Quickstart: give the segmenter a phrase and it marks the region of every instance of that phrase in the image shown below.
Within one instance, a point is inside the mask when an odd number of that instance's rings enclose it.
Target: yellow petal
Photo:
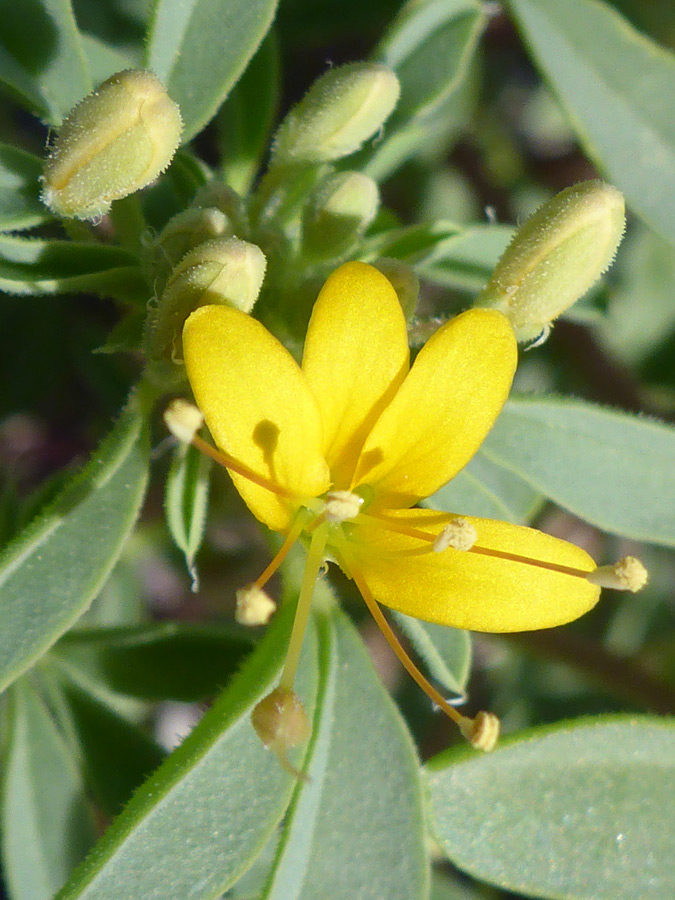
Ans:
[[[408,371],[409,355],[405,318],[395,291],[386,277],[373,267],[359,262],[351,262],[340,267],[328,278],[315,303],[306,338],[302,367],[321,411],[324,435],[324,453],[328,461],[336,488],[348,488],[365,438],[379,415],[392,398]]]
[[[433,335],[420,352],[411,370],[392,401],[383,412],[366,440],[357,466],[353,487],[363,484],[371,485],[375,491],[374,508],[393,508],[410,506],[420,499],[428,496],[452,478],[473,456],[492,426],[508,395],[517,362],[517,348],[512,328],[505,316],[492,310],[475,309],[464,313],[449,322]]]
[[[593,559],[581,548],[533,529],[493,520],[466,517],[477,531],[477,541],[473,549],[465,551],[449,548],[440,552],[419,552],[424,542],[409,536],[386,531],[379,525],[355,525],[349,541],[342,549],[347,569],[363,579],[377,600],[387,606],[423,620],[475,631],[496,632],[524,631],[557,626],[579,617],[595,605],[600,591],[582,575],[596,568]],[[387,515],[397,526],[406,526],[436,535],[455,515],[427,510],[415,509],[395,512]],[[530,563],[481,554],[481,548],[529,558]],[[537,561],[580,571],[578,575],[556,571],[537,565]],[[416,549],[419,555],[406,555]]]
[[[329,474],[321,449],[321,423],[316,403],[298,365],[285,348],[257,321],[241,311],[225,306],[203,306],[187,319],[183,334],[184,356],[188,377],[198,405],[217,445],[256,473],[291,491],[300,498],[317,496],[329,488]],[[297,504],[233,473],[233,482],[255,516],[274,530],[285,531]]]

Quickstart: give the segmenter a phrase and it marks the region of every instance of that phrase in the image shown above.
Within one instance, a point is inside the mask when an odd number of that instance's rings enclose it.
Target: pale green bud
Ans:
[[[182,360],[181,334],[184,323],[191,312],[203,305],[212,304],[230,305],[247,313],[251,311],[260,291],[265,274],[266,260],[260,248],[253,244],[233,238],[205,242],[186,254],[172,273],[148,323],[148,355],[150,359],[178,362]]]
[[[59,216],[85,219],[94,218],[107,212],[113,200],[123,198],[148,185],[168,166],[178,146],[182,127],[180,111],[156,76],[146,70],[126,70],[110,77],[100,87],[77,104],[66,116],[44,167],[42,201]]]
[[[205,208],[189,208],[172,217],[156,239],[156,251],[162,261],[166,261],[172,269],[188,251],[207,241],[222,237],[233,236],[233,231],[229,219],[221,210],[213,207]]]
[[[381,63],[352,63],[329,70],[314,83],[300,103],[289,112],[277,132],[274,146],[273,163],[281,164],[329,162],[347,156],[359,149],[366,140],[377,133],[396,105],[400,91],[398,79],[392,70]]]
[[[625,229],[624,201],[620,191],[596,179],[578,184],[564,190],[545,204],[519,229],[499,261],[489,282],[474,305],[500,310],[509,318],[519,341],[527,342],[547,333],[552,322],[586,293],[611,264]]]
[[[245,212],[242,200],[238,193],[228,185],[219,181],[213,180],[203,185],[196,193],[192,201],[192,206],[202,208],[213,207],[218,209],[225,214],[232,223],[236,233],[241,232],[241,227],[245,221]]]
[[[372,178],[357,172],[343,172],[327,178],[314,193],[305,209],[303,217],[303,246],[311,253],[318,255],[334,254],[347,247],[363,233],[373,220],[379,207],[379,189]]]
[[[390,282],[395,290],[404,313],[406,320],[410,320],[415,313],[418,303],[420,286],[418,277],[411,267],[399,260],[391,258],[379,258],[371,264],[380,271]]]

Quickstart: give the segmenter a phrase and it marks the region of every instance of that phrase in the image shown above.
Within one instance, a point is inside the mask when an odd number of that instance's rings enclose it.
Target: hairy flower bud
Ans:
[[[43,201],[56,215],[88,219],[107,213],[113,200],[123,198],[148,185],[168,166],[178,146],[182,127],[180,111],[156,76],[146,70],[126,70],[112,76],[74,107],[65,118],[49,156],[45,163],[42,196]]]
[[[303,246],[311,253],[317,255],[338,254],[364,233],[376,215],[379,204],[379,189],[372,178],[357,172],[343,172],[328,177],[314,193],[305,209],[303,219]]]
[[[583,296],[611,264],[623,234],[625,222],[623,197],[616,188],[595,180],[580,183],[564,190],[541,207],[518,231],[499,261],[489,282],[474,305],[501,310],[510,319],[519,341],[530,341],[548,331],[551,322]]]
[[[155,291],[161,294],[173,269],[189,251],[210,240],[230,237],[235,233],[227,216],[219,209],[212,207],[206,208],[189,208],[172,217],[152,245],[151,250],[152,257],[151,262]]]
[[[207,241],[187,253],[174,270],[157,304],[148,326],[148,354],[151,360],[178,361],[182,359],[181,336],[183,325],[190,313],[201,306],[209,304],[226,304],[249,313],[259,294],[266,268],[265,256],[256,245],[233,238],[222,240]]]
[[[380,63],[353,63],[329,70],[314,83],[300,103],[290,111],[280,126],[275,139],[273,162],[282,164],[328,162],[342,158],[358,150],[365,141],[376,133],[395,107],[400,91],[398,79],[392,70]]]

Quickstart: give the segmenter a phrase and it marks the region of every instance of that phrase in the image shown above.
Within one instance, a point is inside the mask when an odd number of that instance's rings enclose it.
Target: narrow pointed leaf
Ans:
[[[273,832],[289,802],[295,782],[257,738],[250,721],[251,706],[271,689],[281,664],[290,631],[293,609],[291,603],[274,621],[263,641],[228,689],[218,699],[191,734],[142,787],[59,896],[59,900],[145,900],[160,891],[162,900],[204,900],[218,897],[249,868]],[[311,718],[316,684],[316,635],[312,627],[306,637],[296,688]],[[302,765],[303,750],[293,757],[295,764]]]
[[[175,452],[167,479],[165,491],[165,508],[168,526],[175,543],[184,555],[188,571],[192,579],[193,590],[198,590],[198,578],[195,563],[195,558],[203,539],[208,504],[209,476],[211,466],[209,458],[191,446],[185,447],[178,446]]]
[[[6,236],[0,236],[0,289],[10,294],[29,295],[47,295],[78,292],[91,292],[128,301],[147,298],[149,291],[145,283],[136,257],[121,248],[100,244]]]
[[[306,765],[308,780],[297,784],[292,806],[285,822],[274,869],[263,897],[267,900],[312,900],[327,895],[333,900],[352,900],[356,897],[396,900],[425,900],[428,890],[428,873],[415,752],[408,733],[398,713],[379,682],[357,632],[341,612],[334,608],[322,622],[321,658],[323,675],[309,759]]]
[[[611,5],[595,0],[510,0],[509,5],[538,65],[567,110],[572,124],[590,156],[595,160],[609,180],[625,194],[628,203],[652,227],[673,243],[675,239],[675,124],[672,111],[675,106],[675,56],[633,28]]]
[[[270,27],[276,10],[276,0],[187,0],[179,4],[169,0],[157,0],[148,38],[146,65],[160,77],[174,100],[179,104],[184,121],[183,141],[187,142],[209,122],[242,73]]]
[[[580,401],[537,397],[510,399],[480,451],[489,459],[513,472],[546,497],[604,530],[634,539],[671,546],[675,544],[675,428],[657,421],[607,409]]]
[[[3,761],[2,814],[2,853],[3,875],[13,900],[50,900],[95,840],[93,812],[89,807],[82,781],[73,758],[42,701],[29,684],[22,680],[13,688],[10,697],[10,726],[6,754]]]
[[[675,895],[675,726],[667,719],[621,716],[567,722],[552,728],[535,729],[506,743],[489,755],[465,750],[444,753],[430,762],[427,773],[432,815],[431,829],[452,862],[482,880],[528,896],[569,900],[670,900]]]
[[[112,568],[137,517],[144,495],[148,472],[149,452],[146,425],[137,400],[133,397],[115,428],[85,469],[68,484],[51,505],[5,550],[0,558],[0,652],[0,690],[33,664],[81,615],[101,588]]]
[[[35,0],[29,6],[9,0],[0,0],[0,20],[2,24],[2,42],[0,46],[0,79],[25,107],[45,119],[49,124],[58,126],[66,113],[94,87],[72,9],[71,0]]]

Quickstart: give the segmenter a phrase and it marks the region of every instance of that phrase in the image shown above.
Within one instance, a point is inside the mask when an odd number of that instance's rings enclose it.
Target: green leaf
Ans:
[[[146,425],[137,399],[133,397],[111,434],[82,473],[75,477],[50,506],[5,550],[0,558],[0,594],[4,600],[0,607],[0,690],[33,664],[79,617],[99,591],[118,557],[138,514],[144,495],[148,472],[149,452]]]
[[[163,900],[198,900],[218,897],[251,866],[283,815],[296,782],[261,744],[250,722],[251,706],[270,690],[283,660],[293,616],[293,603],[276,615],[264,639],[236,678],[181,745],[137,793],[60,895],[58,900],[120,900],[144,900],[159,893]],[[305,641],[296,689],[311,717],[316,687],[316,630],[310,627]]]
[[[42,160],[24,151],[7,144],[0,144],[0,230],[26,229],[52,219],[52,215],[39,198],[40,184],[39,179],[42,173]]]
[[[50,900],[95,840],[94,821],[75,762],[41,699],[26,681],[21,681],[11,690],[8,743],[3,763],[2,812],[2,861],[4,878],[13,900]]]
[[[675,281],[675,257],[672,246],[646,227],[634,227],[621,247],[616,273],[618,282],[611,292],[607,314],[601,321],[603,341],[626,362],[635,365],[656,349],[675,329],[675,304],[673,300],[673,285]]]
[[[91,292],[128,301],[147,297],[148,291],[136,257],[121,248],[102,244],[6,236],[0,236],[0,289],[12,294],[29,295],[48,295],[77,292]]]
[[[675,106],[675,56],[637,31],[609,5],[593,0],[509,0],[509,5],[538,64],[568,112],[572,124],[588,152],[608,177],[625,195],[629,205],[665,238],[675,242],[675,120],[671,112]]]
[[[166,754],[153,740],[104,702],[83,687],[64,678],[61,687],[82,753],[84,775],[88,786],[102,810],[109,815],[115,815],[119,813],[132,794],[161,763]]]
[[[217,121],[222,148],[221,167],[224,181],[243,196],[249,192],[265,152],[279,106],[280,78],[279,51],[274,34],[270,33],[263,42],[221,109]]]
[[[207,512],[211,463],[210,459],[193,447],[179,446],[175,449],[165,488],[165,507],[167,522],[173,539],[180,550],[184,553],[188,571],[192,579],[192,588],[195,593],[200,585],[194,560],[203,540]]]
[[[391,615],[412,645],[416,653],[423,662],[426,673],[434,682],[446,690],[462,697],[470,675],[472,646],[470,632],[423,621],[392,610]]]
[[[448,288],[477,292],[481,290],[489,279],[497,262],[513,236],[513,229],[508,226],[492,224],[490,225],[477,225],[462,229],[457,234],[448,236],[447,240],[439,242],[430,254],[416,266],[419,275],[435,283]]]
[[[434,509],[487,518],[496,518],[523,525],[531,520],[543,502],[542,495],[526,481],[479,450],[466,466],[448,483],[425,501],[424,505]]]
[[[432,829],[451,861],[476,877],[529,896],[575,900],[670,900],[675,894],[675,854],[673,850],[675,795],[675,726],[666,719],[620,716],[567,722],[552,728],[536,729],[505,744],[492,753],[480,755],[471,751],[447,752],[432,760],[427,769],[432,815]]]
[[[360,638],[347,618],[334,607],[321,623],[322,680],[308,764],[304,767],[309,780],[298,782],[291,808],[284,824],[275,866],[263,897],[267,900],[314,900],[325,895],[334,900],[352,900],[356,897],[381,897],[390,900],[424,900],[428,891],[428,871],[416,756],[410,737],[397,711],[377,677]]]
[[[210,627],[177,622],[164,622],[125,627],[78,629],[67,633],[52,650],[67,667],[87,674],[88,678],[97,680],[113,692],[150,700],[174,699],[186,702],[203,700],[216,694],[236,672],[253,647],[253,639],[246,630],[230,626]]]
[[[442,122],[440,133],[435,135],[435,143],[442,139],[442,133],[456,126],[456,114],[460,108],[452,101],[466,80],[470,63],[487,19],[482,5],[474,0],[414,0],[407,3],[374,53],[374,58],[388,65],[396,72],[401,84],[401,97],[394,112],[385,125],[383,140],[373,143],[359,158],[366,162],[364,172],[379,180],[387,177],[406,160],[420,151],[429,149],[429,129],[437,129],[439,114]]]
[[[675,491],[675,429],[660,422],[602,408],[585,402],[553,398],[523,398],[509,400],[480,452],[498,465],[511,471],[556,503],[604,530],[634,539],[670,546],[675,545],[675,506],[672,501]]]
[[[208,123],[244,70],[270,27],[276,10],[276,0],[189,0],[179,3],[174,0],[157,0],[148,38],[146,66],[155,72],[165,84],[173,99],[179,104],[184,121],[183,141],[187,142]],[[250,114],[255,117],[256,111],[252,107]]]
[[[66,113],[94,88],[70,0],[22,0],[21,4],[10,0],[0,0],[0,20],[2,24],[2,43],[0,47],[0,79],[25,107],[44,118],[49,124],[58,126]]]
[[[376,234],[362,243],[360,254],[364,260],[371,260],[381,256],[394,257],[416,267],[435,255],[438,246],[462,233],[461,227],[445,220],[426,224],[391,228]]]

